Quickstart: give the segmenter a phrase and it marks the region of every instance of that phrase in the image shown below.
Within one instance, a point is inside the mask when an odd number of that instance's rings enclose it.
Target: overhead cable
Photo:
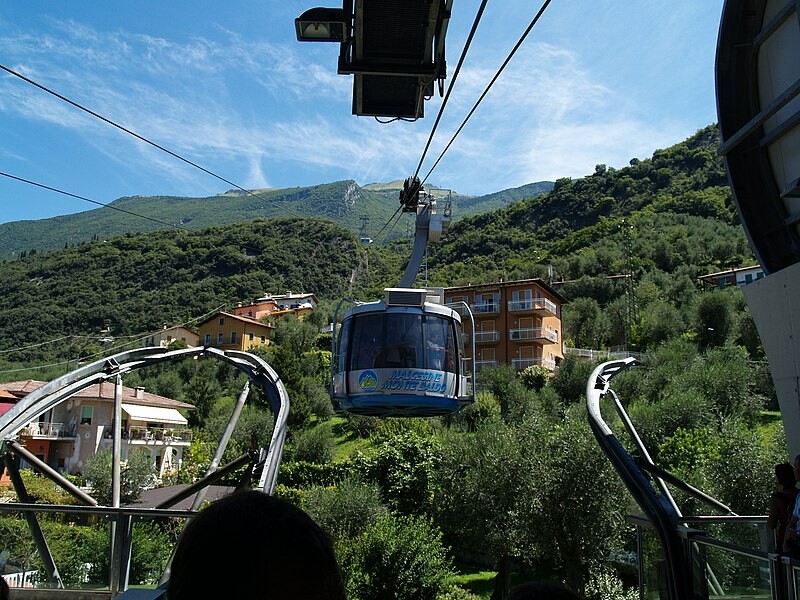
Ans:
[[[498,78],[518,50],[549,5],[552,0],[545,0],[537,13],[518,41],[485,89],[477,101],[444,149],[439,156],[434,164],[425,176],[422,182],[424,184],[456,139]]]
[[[264,200],[263,197],[233,182],[157,143],[152,141],[137,133],[115,122],[45,86],[19,73],[4,65],[0,64],[0,68],[10,74],[15,76],[28,83],[49,94],[128,134],[185,163],[253,197]],[[293,213],[293,216],[303,216],[298,213]]]
[[[413,177],[418,177],[421,168],[442,116],[467,54],[482,16],[488,0],[483,0],[477,13],[471,29],[454,72],[453,77],[443,100],[420,160]]]
[[[49,186],[20,177],[12,175],[8,173],[0,171],[0,175],[15,180],[81,200],[124,213],[160,224],[188,231],[188,229],[176,224],[163,221],[124,209],[117,207],[112,204],[105,203]]]

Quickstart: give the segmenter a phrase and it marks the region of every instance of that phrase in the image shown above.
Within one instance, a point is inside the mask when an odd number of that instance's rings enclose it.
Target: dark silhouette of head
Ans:
[[[788,463],[780,463],[775,465],[775,473],[778,483],[783,487],[788,488],[795,487],[796,481],[793,467]]]
[[[9,585],[3,577],[0,577],[0,600],[9,600],[10,596],[10,592]]]
[[[180,538],[172,565],[167,595],[170,600],[190,600],[240,598],[287,600],[345,600],[346,596],[330,539],[306,513],[287,502],[258,491],[248,491],[233,494],[211,505],[196,516],[188,525]]]
[[[541,581],[535,581],[522,584],[512,589],[508,596],[508,600],[579,600],[579,597],[567,588],[560,584]]]

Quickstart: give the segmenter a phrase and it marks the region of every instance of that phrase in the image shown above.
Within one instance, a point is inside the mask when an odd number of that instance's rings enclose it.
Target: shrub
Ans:
[[[303,508],[311,515],[314,520],[334,538],[353,538],[362,533],[371,526],[380,518],[388,515],[388,508],[382,503],[380,490],[376,484],[367,484],[355,479],[346,479],[332,487],[315,487],[308,491],[303,498]]]
[[[446,549],[442,542],[442,534],[427,518],[411,516],[386,516],[379,519],[350,544],[343,547],[340,556],[348,596],[362,600],[435,600],[452,574],[451,562]]]
[[[354,460],[356,469],[361,473],[365,480],[375,482],[380,486],[384,499],[395,509],[406,514],[418,514],[429,510],[438,481],[436,469],[441,459],[441,446],[435,438],[424,437],[412,432],[407,433],[388,438],[376,445],[374,449],[369,455],[361,456]]]
[[[476,395],[475,402],[467,406],[457,413],[447,419],[448,423],[462,426],[468,431],[474,431],[486,423],[496,422],[500,420],[501,411],[500,406],[492,393],[487,391],[479,391]]]
[[[519,373],[518,377],[525,387],[531,390],[538,391],[542,389],[549,381],[550,377],[550,371],[543,367],[536,365],[531,365]]]
[[[295,440],[292,455],[293,460],[321,464],[326,464],[332,462],[334,458],[335,448],[334,438],[330,426],[322,425],[300,432]]]

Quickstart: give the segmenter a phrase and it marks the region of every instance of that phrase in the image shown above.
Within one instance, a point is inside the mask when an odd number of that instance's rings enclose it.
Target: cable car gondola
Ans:
[[[336,409],[358,415],[377,416],[439,416],[453,413],[474,401],[474,347],[471,359],[463,359],[462,329],[461,316],[458,310],[430,300],[427,290],[411,287],[418,271],[428,241],[436,242],[447,229],[450,219],[449,209],[437,214],[435,200],[421,189],[418,180],[406,185],[400,199],[406,211],[416,211],[417,220],[414,250],[399,287],[385,289],[385,299],[375,302],[358,304],[346,310],[338,334],[334,328],[331,388],[331,397]],[[468,307],[463,303],[463,311],[472,318]]]

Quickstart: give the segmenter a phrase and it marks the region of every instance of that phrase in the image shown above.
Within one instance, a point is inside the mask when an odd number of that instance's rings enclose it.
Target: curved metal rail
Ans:
[[[691,562],[684,536],[679,535],[681,514],[661,477],[654,476],[652,480],[620,442],[603,418],[600,408],[601,399],[607,396],[612,399],[625,427],[631,435],[645,463],[655,467],[621,404],[610,386],[610,380],[624,370],[636,364],[635,358],[604,362],[593,371],[587,384],[586,395],[589,424],[598,443],[618,473],[631,494],[655,528],[664,552],[666,572],[665,577],[670,599],[694,598]]]
[[[89,386],[111,380],[115,382],[112,481],[112,509],[115,517],[112,523],[112,556],[109,580],[111,597],[127,589],[132,540],[131,531],[133,515],[160,516],[185,516],[186,511],[168,510],[185,498],[197,494],[190,514],[197,510],[208,486],[249,464],[239,487],[249,484],[251,476],[261,468],[258,488],[270,495],[274,490],[286,435],[287,421],[290,404],[286,388],[278,375],[264,360],[252,354],[238,351],[224,351],[209,347],[197,347],[177,350],[167,350],[163,348],[143,348],[116,354],[80,368],[48,383],[21,399],[13,408],[0,417],[0,445],[2,455],[20,501],[3,505],[3,510],[20,510],[26,518],[52,587],[64,588],[43,532],[36,517],[36,512],[59,510],[58,505],[32,505],[19,472],[17,458],[23,458],[86,506],[81,510],[107,515],[110,508],[98,506],[98,502],[19,444],[15,438],[26,426],[57,405]],[[157,364],[200,356],[221,360],[246,373],[248,379],[232,413],[211,465],[203,479],[151,509],[133,509],[119,508],[120,458],[122,376],[132,371]],[[274,426],[269,444],[260,450],[248,453],[224,466],[217,467],[249,393],[250,382],[258,386],[268,398],[274,417]],[[61,509],[68,513],[77,507],[72,505]]]

